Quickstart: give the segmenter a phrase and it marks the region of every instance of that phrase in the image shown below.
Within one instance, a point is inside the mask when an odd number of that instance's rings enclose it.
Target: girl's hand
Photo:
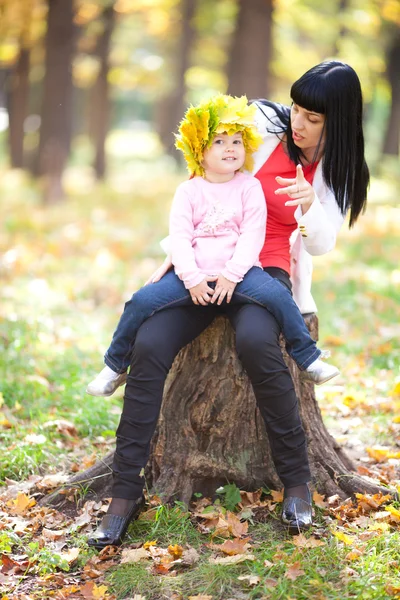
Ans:
[[[217,300],[218,300],[217,304],[220,306],[226,296],[227,303],[230,303],[234,290],[237,284],[227,279],[222,275],[220,274],[217,279],[217,283],[216,284],[214,293],[211,299],[212,304]]]
[[[156,269],[156,270],[144,284],[145,286],[151,283],[154,283],[160,280],[172,267],[171,257],[168,255],[161,266]]]
[[[205,277],[205,279],[194,287],[188,289],[191,296],[192,300],[195,305],[202,304],[200,305],[205,306],[211,301],[211,296],[214,292],[214,289],[209,286],[207,282],[216,281],[218,277]]]
[[[278,184],[285,187],[275,190],[275,194],[280,195],[286,194],[292,199],[285,202],[285,206],[300,206],[304,215],[308,211],[315,199],[315,193],[313,188],[309,182],[305,179],[301,164],[296,166],[296,179],[290,179],[284,178],[277,176],[276,180]]]

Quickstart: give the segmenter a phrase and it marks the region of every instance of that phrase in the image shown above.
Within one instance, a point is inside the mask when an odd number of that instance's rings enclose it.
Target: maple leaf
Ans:
[[[97,599],[100,600],[105,598],[107,593],[108,587],[103,585],[99,586],[92,582],[88,582],[82,587],[81,587],[80,591],[84,598],[88,598],[86,599],[91,600]]]
[[[32,507],[36,505],[36,500],[23,493],[18,493],[17,498],[8,502],[7,501],[7,505],[11,507],[13,511],[18,514],[24,514],[27,510],[27,509]]]
[[[246,575],[244,576],[240,576],[239,575],[238,580],[243,581],[247,581],[250,586],[256,586],[260,581],[260,577],[255,575]]]
[[[387,586],[386,584],[385,591],[391,596],[392,596],[396,598],[400,598],[400,586],[398,585],[388,584]]]
[[[353,545],[355,540],[346,534],[340,531],[332,531],[332,533],[335,537],[341,541],[346,545]]]
[[[80,553],[80,548],[70,548],[69,550],[65,552],[61,552],[60,555],[62,559],[67,561],[69,563],[67,564],[72,564],[78,557]]]
[[[228,526],[228,531],[235,537],[242,537],[248,534],[248,530],[249,524],[247,521],[241,522],[239,518],[233,513],[227,511],[226,519]]]
[[[209,557],[209,563],[214,564],[219,564],[224,565],[235,564],[249,560],[256,560],[255,556],[249,553],[242,554],[238,554],[233,556],[217,557]]]
[[[283,490],[278,491],[272,490],[271,489],[270,494],[272,497],[274,502],[277,503],[283,502]]]
[[[400,452],[394,452],[389,449],[385,448],[377,447],[372,448],[367,446],[366,451],[370,457],[378,462],[382,462],[393,458],[397,459],[400,458]]]
[[[301,569],[301,565],[300,561],[296,561],[296,562],[289,566],[285,574],[285,577],[293,581],[297,579],[300,576],[305,575],[305,570]]]
[[[353,549],[353,550],[348,553],[345,557],[345,559],[351,561],[359,559],[363,554],[363,552],[356,548]]]
[[[157,540],[152,540],[154,541],[147,541],[143,544],[143,548],[146,549],[150,548],[151,546],[155,546],[157,544]]]
[[[176,544],[174,545],[169,545],[167,549],[170,554],[172,555],[175,560],[180,558],[181,557],[183,553],[183,549],[181,545]]]
[[[151,558],[149,553],[143,546],[142,548],[132,549],[123,550],[121,560],[121,564],[126,563],[135,563],[141,560]]]
[[[277,586],[279,582],[274,578],[267,578],[263,580],[264,586],[271,589]]]
[[[293,544],[298,547],[305,548],[312,548],[326,545],[324,541],[316,538],[312,536],[310,538],[306,538],[304,534],[301,534],[293,536]]]
[[[391,514],[390,515],[400,519],[400,510],[397,509],[392,506],[386,506],[384,510]]]
[[[262,490],[261,489],[254,492],[240,491],[241,500],[240,504],[244,507],[251,507],[258,506],[260,502],[260,499],[262,494]]]
[[[221,551],[223,553],[231,556],[245,553],[250,546],[248,542],[250,538],[246,538],[242,539],[235,538],[234,540],[226,540],[223,544],[219,545],[215,544],[211,544],[210,547],[215,550]]]
[[[320,508],[328,508],[329,506],[328,502],[326,501],[325,500],[325,495],[322,495],[320,494],[316,491],[314,491],[313,494],[313,501],[316,506]]]

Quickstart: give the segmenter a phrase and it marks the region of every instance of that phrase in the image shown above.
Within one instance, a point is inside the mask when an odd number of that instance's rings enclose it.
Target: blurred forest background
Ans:
[[[91,167],[87,174],[102,180],[113,164],[140,170],[141,162],[151,161],[166,153],[173,156],[173,135],[187,105],[220,91],[253,98],[266,97],[287,103],[291,83],[313,65],[329,57],[337,57],[351,64],[359,74],[365,96],[368,157],[374,172],[380,174],[384,165],[396,170],[399,164],[400,114],[400,0],[336,0],[326,3],[308,0],[2,0],[0,11],[0,54],[2,165],[26,169],[36,178],[42,177],[44,201],[48,203],[64,198],[63,174],[67,166],[76,165]]]

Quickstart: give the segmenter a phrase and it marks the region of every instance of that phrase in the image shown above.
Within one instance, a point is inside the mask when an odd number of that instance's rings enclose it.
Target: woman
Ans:
[[[259,258],[263,268],[289,288],[303,314],[315,311],[316,307],[310,292],[312,268],[310,255],[324,254],[334,248],[337,232],[349,210],[351,227],[365,208],[369,174],[365,161],[362,125],[362,97],[359,79],[352,67],[337,61],[326,61],[309,70],[291,88],[292,105],[290,109],[267,101],[257,101],[256,123],[264,141],[255,156],[254,174],[261,181],[268,208],[266,242]],[[222,309],[236,331],[236,343],[238,355],[250,378],[258,405],[265,422],[275,467],[284,487],[282,521],[292,531],[307,529],[312,525],[312,507],[308,483],[311,479],[305,437],[298,411],[298,403],[291,378],[283,359],[279,344],[280,331],[277,322],[267,310],[255,305],[198,306],[169,309],[154,315],[143,324],[137,335],[124,398],[124,405],[117,433],[117,444],[113,465],[113,498],[107,514],[88,543],[97,548],[121,543],[131,520],[138,515],[143,501],[143,471],[160,410],[165,379],[177,353],[204,330]],[[152,280],[158,280],[171,266],[168,258]]]

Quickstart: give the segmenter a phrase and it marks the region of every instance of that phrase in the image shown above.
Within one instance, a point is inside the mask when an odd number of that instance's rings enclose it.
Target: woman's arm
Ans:
[[[305,249],[312,255],[320,255],[328,252],[334,248],[336,241],[336,236],[343,222],[344,218],[339,209],[334,195],[322,180],[322,174],[317,172],[321,168],[319,164],[312,186],[305,178],[300,164],[297,168],[297,175],[295,179],[285,179],[277,177],[277,183],[284,186],[274,192],[279,195],[287,194],[290,198],[284,205],[291,206],[297,206],[295,216]]]

